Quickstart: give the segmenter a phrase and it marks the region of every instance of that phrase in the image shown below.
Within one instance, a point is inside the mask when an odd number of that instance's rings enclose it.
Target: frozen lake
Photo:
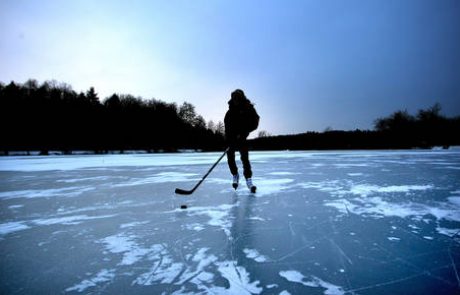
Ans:
[[[411,151],[279,152],[254,152],[250,154],[258,193],[252,196],[243,185],[236,193],[231,187],[231,178],[224,160],[192,196],[174,195],[174,188],[191,189],[221,153],[130,155],[22,157],[0,157],[0,294],[13,294],[299,294],[460,294],[460,288],[460,149],[446,150]],[[185,203],[188,209],[179,209]]]

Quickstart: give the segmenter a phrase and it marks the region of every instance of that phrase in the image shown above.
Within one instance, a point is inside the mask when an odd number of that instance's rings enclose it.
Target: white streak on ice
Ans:
[[[387,237],[388,240],[393,241],[399,241],[402,239],[395,237]]]
[[[66,179],[56,180],[56,182],[68,183],[72,183],[88,181],[98,181],[96,180],[104,181],[109,179],[111,177],[105,176],[100,176],[96,177],[90,177],[82,178],[70,179]]]
[[[345,294],[345,291],[339,286],[334,285],[330,283],[326,282],[315,276],[310,276],[310,281],[305,281],[306,277],[298,271],[292,270],[286,271],[280,271],[279,274],[282,277],[291,282],[300,283],[305,286],[312,287],[320,287],[325,288],[324,294],[329,295],[340,295]]]
[[[339,163],[337,164],[332,164],[336,167],[338,168],[342,168],[359,167],[368,167],[369,165],[365,163]]]
[[[0,235],[4,235],[18,231],[19,231],[31,228],[30,227],[24,224],[22,223],[24,222],[10,222],[6,223],[0,224]]]
[[[347,173],[348,176],[353,176],[351,177],[357,176],[361,176],[364,174],[362,173]]]
[[[141,225],[147,224],[150,222],[148,221],[145,221],[141,222],[134,222],[122,224],[120,226],[121,230],[122,229],[133,227],[135,227]]]
[[[258,216],[253,216],[249,218],[249,220],[260,221],[265,221],[267,220]]]
[[[281,176],[290,175],[297,175],[301,173],[287,172],[279,171],[281,172],[272,172],[267,174],[270,175]]]
[[[133,186],[149,184],[155,184],[171,182],[182,182],[194,180],[194,177],[198,175],[194,173],[167,172],[162,172],[164,173],[159,173],[154,175],[150,177],[138,178],[125,182],[115,184],[113,187],[120,187]]]
[[[31,190],[10,191],[2,192],[0,194],[0,198],[10,199],[19,198],[43,198],[59,196],[60,197],[75,197],[80,195],[85,192],[90,191],[96,188],[84,187],[66,187],[68,188],[53,189]]]
[[[100,219],[104,218],[108,218],[116,216],[117,215],[105,215],[93,216],[81,215],[77,215],[75,216],[71,216],[55,218],[41,219],[32,220],[32,222],[38,225],[52,225],[56,224],[69,225],[74,225],[79,224],[86,220]]]

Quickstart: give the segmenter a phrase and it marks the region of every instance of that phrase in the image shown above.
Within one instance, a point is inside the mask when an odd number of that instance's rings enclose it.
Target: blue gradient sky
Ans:
[[[275,134],[297,133],[309,130],[371,128],[375,119],[403,108],[413,113],[440,102],[446,116],[460,115],[460,0],[306,1],[173,1],[48,1],[0,0],[0,81],[8,84],[11,80],[23,82],[32,77],[41,81],[53,79],[71,84],[77,92],[94,86],[102,99],[115,92],[180,103],[186,101],[193,103],[206,120],[223,120],[230,92],[240,87],[254,103],[261,116],[261,128]]]

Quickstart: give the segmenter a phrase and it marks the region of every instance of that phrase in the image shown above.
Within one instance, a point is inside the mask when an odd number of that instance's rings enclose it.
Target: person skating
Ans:
[[[253,193],[255,193],[257,188],[252,181],[252,172],[249,158],[249,154],[247,140],[249,133],[257,129],[259,121],[259,116],[250,100],[247,99],[243,91],[238,89],[231,93],[231,98],[228,102],[229,108],[225,116],[224,122],[225,126],[225,136],[229,149],[227,153],[228,166],[233,177],[233,181],[232,185],[235,190],[238,188],[239,178],[238,168],[235,159],[235,152],[239,151],[242,163],[243,163],[243,174],[245,178],[248,189]]]

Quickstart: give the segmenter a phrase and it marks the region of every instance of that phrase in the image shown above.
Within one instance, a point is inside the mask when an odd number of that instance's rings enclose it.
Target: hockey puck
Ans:
[[[179,207],[182,209],[186,209],[187,207],[188,206],[184,204]]]

